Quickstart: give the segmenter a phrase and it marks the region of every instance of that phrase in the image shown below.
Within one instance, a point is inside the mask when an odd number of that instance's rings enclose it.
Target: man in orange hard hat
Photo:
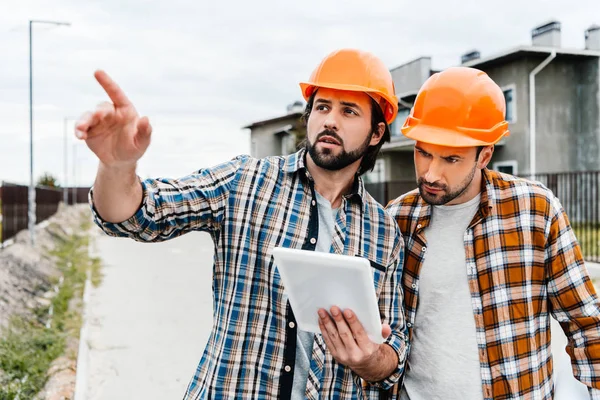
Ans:
[[[575,377],[588,386],[591,398],[600,398],[600,309],[597,296],[587,272],[580,248],[561,204],[551,191],[540,184],[487,169],[496,143],[509,134],[505,117],[505,101],[501,90],[483,71],[459,66],[433,75],[424,84],[402,129],[403,135],[415,141],[414,157],[418,188],[389,203],[387,211],[397,219],[406,244],[403,284],[411,350],[403,382],[401,399],[551,399],[553,395],[553,366],[550,348],[550,314],[559,321],[568,339],[567,351],[571,357]]]
[[[408,346],[400,283],[403,257],[403,243],[396,223],[366,191],[360,175],[372,169],[381,146],[389,136],[388,125],[397,115],[397,103],[391,75],[381,60],[366,52],[345,49],[330,54],[316,68],[309,81],[300,85],[306,101],[307,145],[293,155],[260,159],[243,156],[179,179],[138,179],[135,165],[149,147],[151,130],[147,117],[140,118],[126,95],[104,72],[98,71],[95,76],[112,101],[85,115],[76,125],[76,134],[99,157],[100,163],[90,200],[96,223],[109,235],[127,237],[144,242],[164,241],[192,231],[209,231],[215,242],[213,328],[203,356],[185,394],[186,399],[215,398],[257,399],[335,398],[339,399],[378,398],[396,384],[402,374]],[[383,345],[371,341],[352,310],[341,310],[337,307],[319,310],[320,335],[299,331],[271,254],[276,246],[360,256],[370,260],[383,326]]]

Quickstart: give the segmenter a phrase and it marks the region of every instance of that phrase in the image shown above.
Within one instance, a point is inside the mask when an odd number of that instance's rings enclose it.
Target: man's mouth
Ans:
[[[441,188],[432,187],[425,184],[422,184],[423,188],[429,193],[433,194],[437,194],[443,191],[442,190]]]
[[[340,146],[340,142],[334,138],[330,136],[323,136],[317,141],[320,143],[321,143]]]

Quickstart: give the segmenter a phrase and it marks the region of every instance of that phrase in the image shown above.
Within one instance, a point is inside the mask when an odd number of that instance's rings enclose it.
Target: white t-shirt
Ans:
[[[418,306],[414,326],[408,365],[401,397],[402,400],[421,400],[444,399],[479,400],[483,398],[479,353],[476,338],[476,328],[471,296],[469,288],[464,243],[464,235],[479,206],[480,195],[466,203],[452,206],[433,206],[431,223],[425,230],[427,248],[418,283]]]

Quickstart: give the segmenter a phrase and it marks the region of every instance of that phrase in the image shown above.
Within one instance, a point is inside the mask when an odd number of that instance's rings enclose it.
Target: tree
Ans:
[[[39,178],[37,184],[39,186],[44,186],[48,187],[57,188],[61,186],[57,184],[57,179],[51,174],[46,172],[46,173]]]

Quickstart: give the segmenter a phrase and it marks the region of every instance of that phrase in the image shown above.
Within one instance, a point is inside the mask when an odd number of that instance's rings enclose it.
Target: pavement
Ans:
[[[85,393],[76,395],[78,400],[123,399],[181,399],[201,357],[212,326],[212,274],[213,250],[211,237],[203,233],[191,233],[170,241],[151,245],[131,240],[97,236],[95,252],[103,259],[103,283],[97,288],[90,288],[86,310],[87,330],[85,339],[88,355],[81,361],[87,376],[78,376],[78,387],[85,387]]]
[[[171,241],[155,244],[143,244],[127,239],[117,239],[98,234],[92,251],[102,258],[104,278],[99,288],[88,287],[86,297],[85,323],[83,332],[83,350],[79,357],[76,400],[162,399],[181,399],[201,357],[212,326],[212,279],[213,245],[209,234],[193,232]],[[555,368],[556,400],[587,399],[587,388],[573,378],[568,356],[564,350],[567,340],[554,319],[552,325]],[[591,275],[600,277],[600,265],[590,265]]]

